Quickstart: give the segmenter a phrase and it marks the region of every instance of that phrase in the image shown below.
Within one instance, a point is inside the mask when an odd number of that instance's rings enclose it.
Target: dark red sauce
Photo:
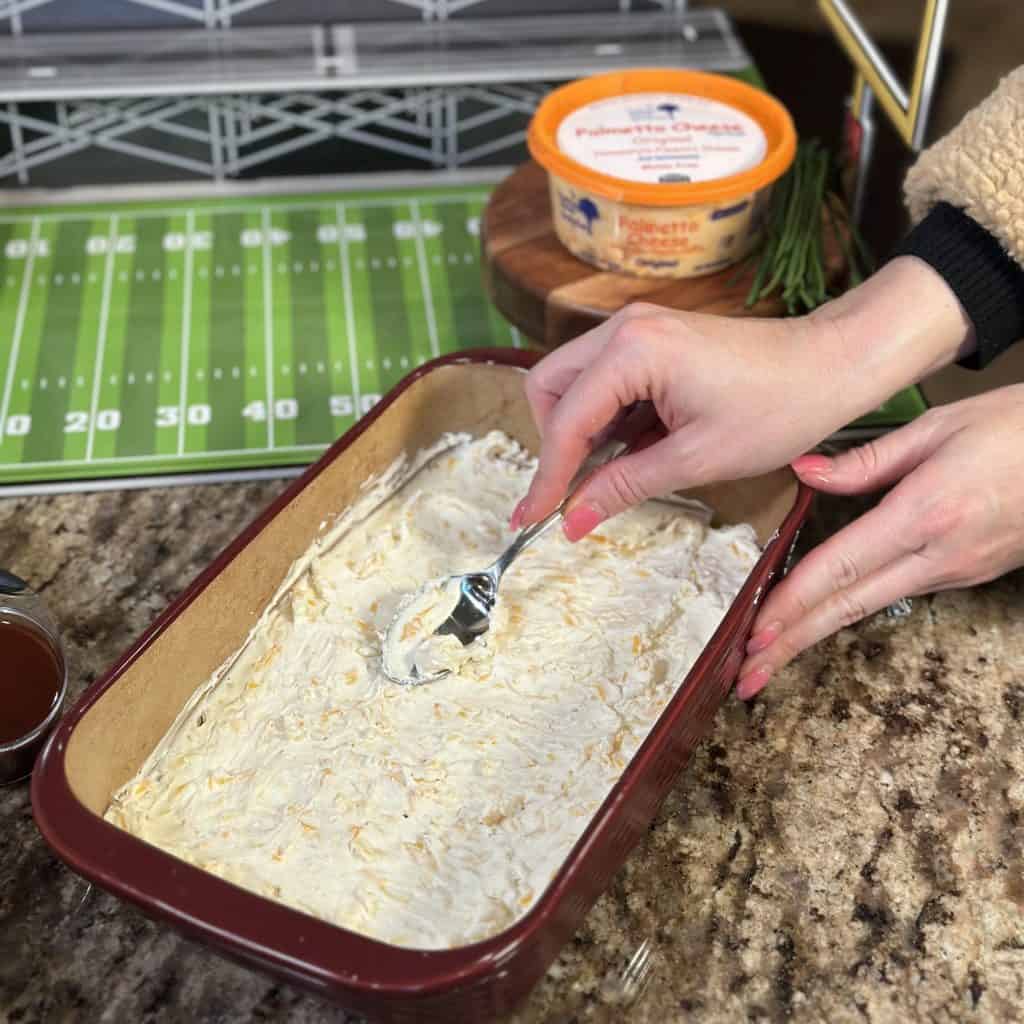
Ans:
[[[0,615],[0,743],[8,743],[28,734],[44,720],[57,702],[62,681],[62,668],[58,655],[44,634],[21,620]]]

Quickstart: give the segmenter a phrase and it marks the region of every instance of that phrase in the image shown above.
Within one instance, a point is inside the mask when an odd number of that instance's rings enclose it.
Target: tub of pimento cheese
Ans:
[[[647,69],[596,75],[556,89],[542,101],[531,123],[527,142],[533,158],[548,171],[553,221],[559,238],[574,255],[604,270],[654,277],[693,277],[724,269],[745,257],[759,242],[773,184],[787,171],[795,156],[796,134],[785,106],[762,90],[726,76],[688,70]]]

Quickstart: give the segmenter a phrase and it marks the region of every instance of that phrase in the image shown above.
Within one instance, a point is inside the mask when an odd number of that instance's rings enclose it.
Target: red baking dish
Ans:
[[[735,677],[759,602],[783,568],[812,498],[788,471],[698,492],[724,522],[749,521],[757,528],[765,552],[709,644],[536,905],[517,924],[487,941],[450,950],[426,952],[394,947],[342,929],[256,895],[175,858],[102,820],[111,794],[135,773],[195,689],[240,645],[294,562],[329,522],[351,502],[366,478],[389,465],[402,451],[420,449],[452,429],[480,434],[497,426],[534,450],[537,439],[523,394],[522,377],[537,355],[513,350],[481,350],[435,360],[414,371],[287,490],[206,569],[111,670],[89,688],[56,730],[37,764],[31,788],[36,822],[48,843],[76,872],[226,955],[300,985],[381,1022],[485,1022],[512,1008],[537,982],[636,844],[703,735]]]

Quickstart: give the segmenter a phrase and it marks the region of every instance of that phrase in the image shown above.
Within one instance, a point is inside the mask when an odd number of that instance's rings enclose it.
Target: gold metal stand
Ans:
[[[873,139],[873,107],[875,98],[909,148],[916,152],[922,146],[933,96],[941,45],[948,9],[948,0],[925,0],[912,81],[909,89],[902,84],[845,0],[818,0],[819,7],[841,46],[853,64],[855,71],[854,87],[849,106],[844,158],[847,195],[852,217],[858,221],[862,205],[867,168],[870,162]]]

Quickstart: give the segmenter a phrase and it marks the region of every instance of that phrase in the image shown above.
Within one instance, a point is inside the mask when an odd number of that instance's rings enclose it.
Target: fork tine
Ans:
[[[624,970],[621,980],[621,990],[624,997],[631,1000],[641,992],[649,979],[653,965],[652,952],[652,945],[649,940],[645,939],[638,948]]]

